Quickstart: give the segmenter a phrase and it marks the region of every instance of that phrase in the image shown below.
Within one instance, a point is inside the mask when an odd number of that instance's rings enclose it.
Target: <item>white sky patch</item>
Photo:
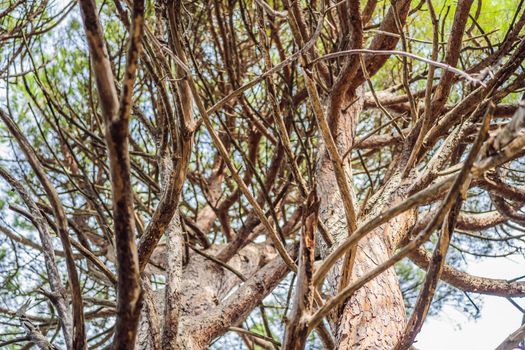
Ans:
[[[508,335],[520,327],[522,320],[522,313],[505,298],[489,296],[485,296],[480,318],[476,320],[470,320],[460,311],[449,306],[445,306],[438,315],[427,319],[414,345],[419,350],[490,350],[495,349]],[[506,279],[512,279],[525,274],[525,261],[523,257],[516,256],[511,258],[501,258],[470,262],[467,271],[472,274],[479,276]],[[513,299],[523,307],[525,303],[525,299]]]

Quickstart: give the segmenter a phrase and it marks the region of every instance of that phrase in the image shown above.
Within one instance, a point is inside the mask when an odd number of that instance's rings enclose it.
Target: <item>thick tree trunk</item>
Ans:
[[[209,336],[215,329],[210,328],[209,332],[203,331],[208,318],[220,320],[220,317],[211,318],[212,312],[220,316],[221,312],[218,305],[229,297],[232,290],[242,282],[239,277],[205,257],[190,251],[189,259],[183,267],[179,285],[180,295],[178,325],[175,349],[194,350],[202,350],[207,348],[206,341],[212,340]],[[272,283],[277,284],[287,272],[286,266],[271,248],[262,244],[250,244],[244,248],[229,261],[228,265],[248,278],[258,273],[259,270],[263,271],[267,264],[284,265],[280,269],[282,276]],[[154,350],[158,348],[153,333],[161,331],[166,324],[162,321],[158,330],[152,329],[151,323],[155,323],[155,318],[162,320],[165,313],[166,297],[165,289],[160,289],[152,292],[152,305],[155,310],[149,310],[143,307],[136,347],[140,350]],[[161,245],[153,255],[152,260],[155,264],[166,270],[166,255],[165,246]],[[217,246],[212,246],[205,252],[210,255],[216,255],[221,247]],[[238,309],[245,313],[254,309],[238,304]],[[152,311],[157,314],[147,314]],[[243,299],[238,297],[237,301]]]
[[[393,269],[389,269],[359,290],[346,304],[337,325],[337,341],[340,349],[389,349],[394,347],[400,337],[405,325],[405,312],[403,300],[396,273]],[[369,238],[365,238],[359,245],[353,271],[352,280],[365,274],[384,262],[392,255],[391,236],[406,232],[413,221],[413,213],[408,213],[372,232]]]
[[[389,349],[395,345],[405,327],[405,313],[404,304],[397,277],[393,269],[389,269],[366,285],[350,298],[338,314],[331,317],[331,327],[337,339],[338,349]],[[359,243],[352,275],[351,282],[386,261],[391,255],[397,243],[406,233],[415,220],[415,212],[408,212],[375,230]],[[333,236],[336,244],[346,237],[348,232],[342,198],[339,192],[331,160],[322,148],[317,173],[318,184],[317,191],[321,202],[319,217]],[[344,156],[352,146],[355,136],[355,130],[362,107],[362,96],[342,114],[335,128],[338,153]],[[403,197],[399,174],[394,173],[381,195],[372,199],[375,203],[366,215],[362,215],[358,223],[366,221],[366,216],[374,215],[390,205],[398,198]],[[342,258],[327,277],[328,291],[333,294],[337,293],[343,259]],[[347,155],[345,165],[347,180],[351,181],[350,155]],[[330,249],[320,246],[321,254],[326,255]],[[347,97],[349,101],[354,99]]]

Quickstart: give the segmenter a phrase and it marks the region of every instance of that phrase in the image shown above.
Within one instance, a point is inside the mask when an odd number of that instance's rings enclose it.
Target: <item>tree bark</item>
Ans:
[[[405,325],[405,308],[397,276],[393,269],[389,269],[361,289],[346,302],[337,315],[331,315],[330,321],[339,349],[391,349],[400,337]],[[351,277],[351,282],[386,261],[392,254],[398,242],[408,231],[415,221],[415,211],[407,211],[386,224],[379,227],[361,241],[358,245]],[[319,217],[333,236],[336,244],[346,237],[347,232],[344,207],[338,190],[332,163],[322,145],[317,171],[318,186],[317,191],[320,202]],[[363,100],[362,91],[358,89],[356,97],[347,96],[342,106],[352,105],[345,110],[334,127],[337,147],[339,154],[344,155],[350,150],[355,139],[355,130],[362,107]],[[367,217],[371,217],[388,207],[395,201],[403,197],[403,186],[401,186],[401,177],[398,171],[393,174],[384,190],[379,197],[374,199],[374,204],[367,214],[358,218],[358,222],[365,222]],[[326,279],[329,292],[334,295],[337,291],[342,271],[343,259],[340,259]],[[350,155],[345,160],[345,171],[349,182],[352,174],[349,163]],[[320,246],[321,255],[326,256],[329,252],[328,248]]]

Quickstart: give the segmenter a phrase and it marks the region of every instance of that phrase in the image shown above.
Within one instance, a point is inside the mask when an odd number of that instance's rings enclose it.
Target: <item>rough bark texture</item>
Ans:
[[[303,209],[303,213],[302,228],[296,288],[293,306],[290,319],[286,328],[286,333],[284,337],[283,348],[293,350],[302,350],[306,344],[308,333],[308,317],[312,313],[315,291],[315,287],[312,282],[313,278],[315,254],[315,233],[318,217],[317,219],[318,204],[315,199],[314,192],[309,197]]]
[[[405,325],[405,308],[397,277],[393,269],[389,269],[363,287],[348,301],[343,312],[343,316],[338,321],[337,339],[339,344],[339,349],[388,349],[394,346],[401,335]],[[388,241],[388,235],[406,232],[410,227],[409,225],[412,213],[400,217],[372,232],[369,238],[366,238],[359,244],[354,269],[354,278],[360,276],[376,267],[388,259],[393,252]]]
[[[132,105],[133,89],[138,66],[138,58],[141,53],[144,22],[144,1],[133,1],[132,22],[130,29],[126,60],[125,73],[123,78],[121,95],[119,100],[115,86],[114,77],[95,1],[91,0],[84,0],[79,2],[86,36],[92,63],[105,126],[105,136],[108,154],[111,179],[113,220],[117,260],[118,282],[118,289],[117,314],[114,341],[111,347],[115,350],[131,348],[135,341],[141,309],[142,293],[140,283],[138,254],[135,239],[136,226],[135,221],[134,202],[129,147],[129,124]]]
[[[176,345],[182,296],[183,290],[181,290],[182,282],[182,272],[184,252],[183,248],[184,244],[183,234],[179,215],[177,212],[166,230],[167,236],[167,247],[169,247],[165,255],[166,259],[166,275],[167,279],[165,288],[164,301],[165,305],[164,310],[164,321],[162,327],[162,349],[169,350],[173,350],[178,349]]]
[[[394,347],[404,328],[405,318],[404,304],[397,277],[393,269],[389,269],[356,293],[346,304],[341,314],[332,316],[332,329],[336,336],[339,349],[386,349]],[[357,252],[351,281],[378,266],[389,258],[400,238],[407,233],[414,221],[415,213],[410,210],[375,230],[358,244]],[[338,191],[335,176],[331,162],[325,153],[321,152],[318,173],[318,195],[320,199],[320,217],[337,242],[346,237],[347,232],[345,214],[341,197]],[[355,129],[362,106],[362,96],[341,116],[337,129],[337,146],[340,154],[345,154],[352,146],[355,139]],[[366,217],[372,217],[404,195],[400,187],[400,177],[398,173],[390,179],[390,183]],[[337,290],[341,272],[342,258],[327,277],[328,291],[333,295]],[[345,168],[349,179],[351,174],[351,168],[347,164]],[[324,255],[329,251],[325,248],[320,247]]]
[[[177,342],[171,346],[181,349],[205,349],[209,340],[213,339],[214,332],[226,330],[218,325],[207,333],[207,328],[200,319],[199,315],[204,320],[208,318],[213,310],[219,318],[228,316],[218,309],[219,304],[229,299],[233,303],[243,299],[229,296],[233,288],[240,285],[242,281],[238,276],[205,257],[192,252],[182,270],[182,275],[179,280],[180,300],[179,304],[175,305],[180,310],[178,316],[179,323],[176,336]],[[272,249],[268,249],[260,245],[252,244],[244,248],[229,261],[228,265],[240,272],[244,276],[254,278],[256,291],[254,293],[257,297],[252,300],[245,295],[246,302],[255,302],[261,298],[259,287],[264,284],[252,275],[258,271],[260,266],[265,264],[271,259],[277,270],[269,266],[262,269],[269,270],[261,275],[267,278],[277,278],[287,271],[286,266]],[[137,348],[143,350],[151,350],[155,349],[151,331],[149,315],[142,312],[137,343]],[[166,289],[161,289],[153,293],[154,304],[159,315],[173,312],[173,310],[165,310],[166,300]],[[163,269],[168,269],[168,257],[170,253],[165,251],[165,246],[161,245],[152,257],[152,261]],[[217,253],[220,247],[212,247],[206,252],[213,255]],[[240,312],[249,312],[244,305],[237,308],[233,307],[232,313],[236,308]],[[238,316],[240,321],[248,315]]]
[[[2,345],[29,342],[26,347],[79,349],[202,350],[217,342],[243,342],[247,349],[309,349],[313,330],[327,349],[408,349],[427,317],[439,279],[460,290],[512,298],[525,296],[525,281],[483,278],[458,271],[456,259],[445,260],[449,242],[465,254],[485,255],[518,249],[525,233],[525,182],[522,158],[525,154],[525,104],[512,99],[525,87],[525,39],[519,35],[525,24],[525,0],[515,7],[458,0],[456,5],[434,10],[431,0],[257,1],[154,1],[132,0],[103,2],[80,0],[61,7],[48,0],[29,5],[24,0],[12,0],[0,13],[0,21],[7,19],[0,41],[0,84],[5,92],[0,112],[0,149],[11,148],[9,155],[0,154],[0,190],[16,190],[0,194],[0,295],[11,296],[0,309],[0,324],[11,324],[13,316],[22,321]],[[403,266],[401,283],[393,268],[408,258],[427,272],[411,316],[407,322],[400,286],[417,283],[412,264]],[[486,6],[512,11],[510,25],[488,27]],[[512,348],[524,333],[521,328],[501,345]],[[47,289],[26,291],[27,279]],[[78,6],[84,30],[74,24]],[[466,198],[468,185],[472,190],[462,212],[460,198]],[[47,53],[57,51],[56,59],[50,60]],[[441,226],[437,248],[432,246]],[[222,337],[231,331],[240,337]]]

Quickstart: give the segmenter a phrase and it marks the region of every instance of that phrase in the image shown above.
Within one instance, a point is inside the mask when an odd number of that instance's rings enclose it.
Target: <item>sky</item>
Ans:
[[[476,320],[470,320],[460,311],[446,305],[439,315],[427,318],[415,345],[418,350],[493,350],[511,333],[521,326],[522,316],[521,312],[505,298],[489,296],[485,296],[480,318]],[[514,256],[510,258],[491,259],[477,262],[470,262],[466,271],[477,276],[511,279],[525,274],[525,261],[523,257]],[[513,299],[522,306],[525,306],[525,299]]]

